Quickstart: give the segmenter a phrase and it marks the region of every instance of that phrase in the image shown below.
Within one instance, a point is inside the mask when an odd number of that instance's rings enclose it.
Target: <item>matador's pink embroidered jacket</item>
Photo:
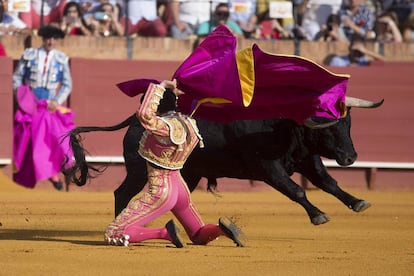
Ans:
[[[195,120],[189,117],[176,112],[172,112],[162,115],[157,115],[157,109],[160,101],[163,97],[165,90],[162,86],[151,83],[148,87],[145,98],[137,112],[137,116],[143,126],[146,130],[140,141],[139,154],[149,162],[163,168],[175,170],[182,168],[187,158],[197,144],[202,138],[198,130]]]

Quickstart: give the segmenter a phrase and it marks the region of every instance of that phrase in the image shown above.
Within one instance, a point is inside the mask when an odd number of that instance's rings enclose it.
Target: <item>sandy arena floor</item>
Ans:
[[[219,198],[199,189],[193,193],[193,199],[206,223],[215,223],[220,216],[230,216],[236,219],[248,238],[247,247],[237,248],[227,238],[221,238],[205,246],[194,246],[183,233],[187,246],[181,249],[175,248],[167,242],[160,240],[149,241],[127,247],[115,247],[106,245],[103,241],[103,231],[113,216],[113,197],[111,192],[59,192],[51,190],[29,190],[21,188],[0,173],[0,275],[292,275],[414,275],[414,192],[369,191],[353,189],[351,193],[372,203],[372,207],[362,213],[354,213],[332,197],[318,190],[308,190],[308,198],[317,206],[331,216],[331,222],[320,226],[313,226],[302,208],[276,191],[271,190],[252,192],[221,192]],[[173,216],[169,213],[150,224],[156,226],[162,225]]]

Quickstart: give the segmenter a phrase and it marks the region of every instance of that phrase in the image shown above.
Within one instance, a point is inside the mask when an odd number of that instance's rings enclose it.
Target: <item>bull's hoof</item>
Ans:
[[[352,206],[352,210],[356,212],[361,212],[369,208],[371,205],[370,203],[364,200],[361,200],[357,202],[357,203]]]
[[[317,225],[323,224],[328,222],[329,220],[330,222],[330,217],[326,214],[320,214],[316,216],[311,219],[312,224]]]
[[[219,219],[219,226],[220,228],[226,235],[229,238],[239,247],[244,247],[245,236],[244,235],[240,228],[230,219],[226,217],[222,217],[220,218]]]

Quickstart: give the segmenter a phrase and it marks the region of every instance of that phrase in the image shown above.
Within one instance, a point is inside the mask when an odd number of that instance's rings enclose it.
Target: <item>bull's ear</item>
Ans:
[[[318,117],[310,117],[305,120],[304,121],[304,125],[309,128],[314,129],[320,129],[329,127],[339,122],[339,120],[327,119],[328,118]]]

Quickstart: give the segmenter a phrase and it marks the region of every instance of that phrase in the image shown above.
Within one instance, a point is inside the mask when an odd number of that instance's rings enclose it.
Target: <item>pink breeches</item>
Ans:
[[[203,222],[190,198],[190,193],[186,184],[181,175],[179,170],[165,170],[153,168],[152,166],[147,166],[148,170],[148,191],[138,198],[132,200],[129,204],[115,219],[112,224],[108,226],[107,233],[113,236],[129,235],[132,243],[150,239],[162,239],[171,240],[165,228],[146,228],[144,225],[152,221],[170,210],[184,227],[187,234],[194,244],[206,244],[219,236],[224,234],[217,225],[210,224],[205,226]]]

